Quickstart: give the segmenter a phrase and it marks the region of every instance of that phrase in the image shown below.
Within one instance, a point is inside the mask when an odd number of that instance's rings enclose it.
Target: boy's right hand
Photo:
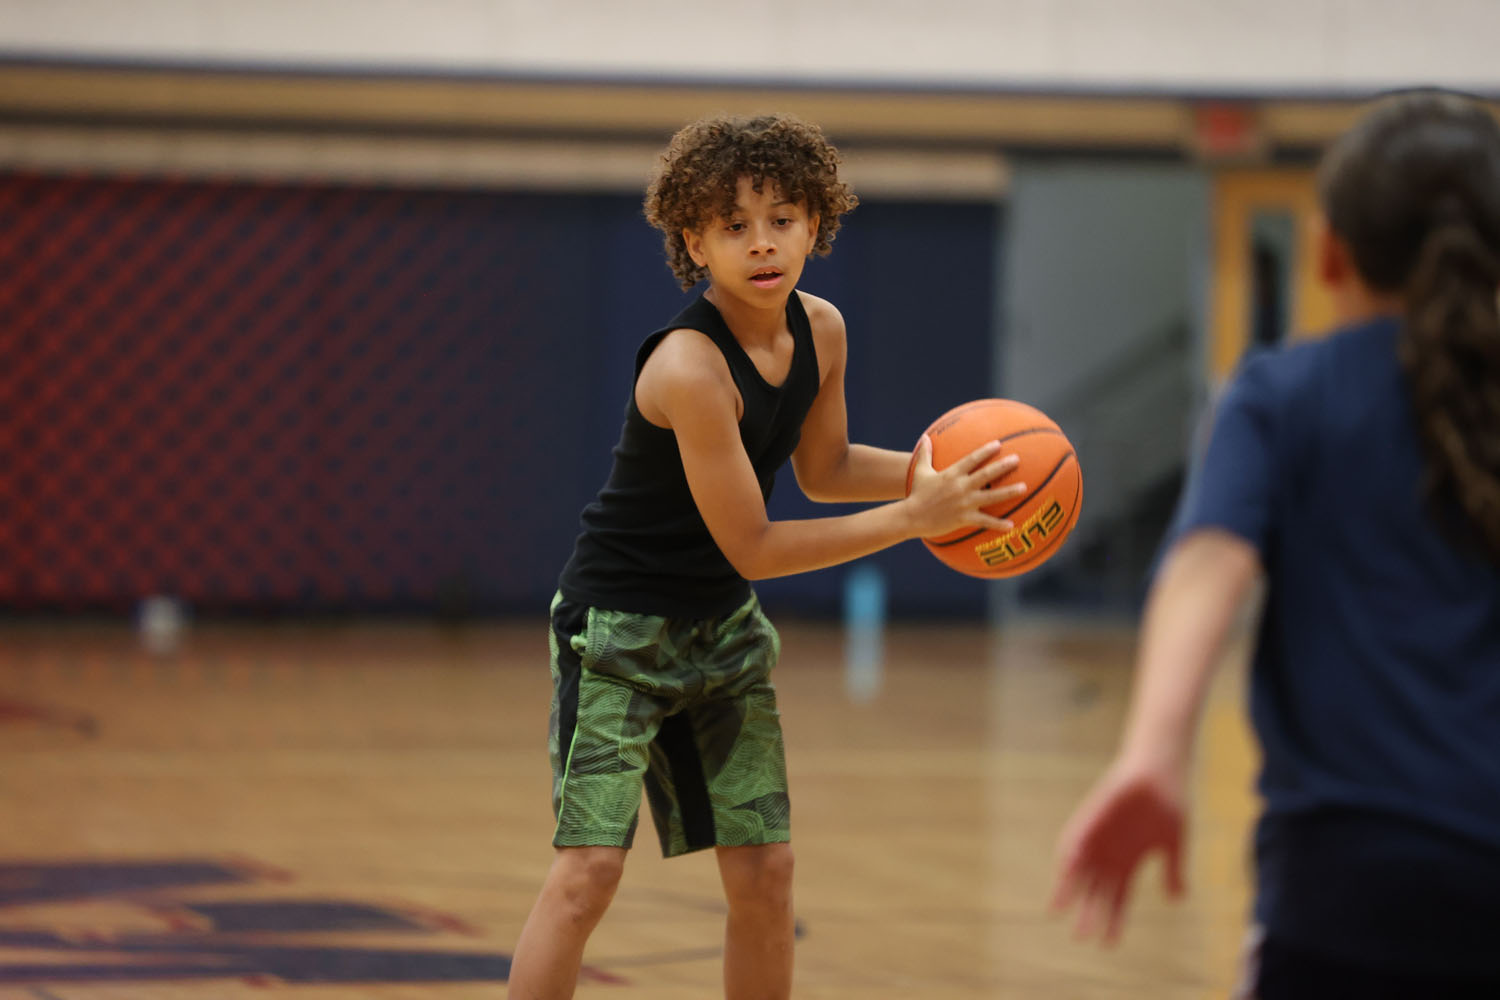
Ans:
[[[912,538],[938,537],[967,526],[973,526],[1007,532],[1013,529],[1013,523],[985,512],[982,508],[1023,496],[1026,491],[1026,483],[990,485],[1018,467],[1019,457],[1015,455],[997,456],[1001,447],[998,441],[989,442],[940,471],[934,469],[931,459],[931,439],[925,433],[917,445],[911,487],[905,500]]]

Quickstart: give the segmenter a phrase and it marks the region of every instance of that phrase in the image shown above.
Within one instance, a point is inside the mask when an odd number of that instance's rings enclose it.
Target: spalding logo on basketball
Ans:
[[[1000,482],[1026,482],[1027,495],[985,508],[986,512],[1013,522],[1014,528],[1008,532],[970,526],[940,537],[922,539],[928,549],[951,568],[972,576],[992,579],[1014,576],[1036,568],[1057,552],[1077,521],[1082,499],[1081,471],[1073,447],[1056,423],[1036,408],[1013,400],[985,398],[958,406],[937,419],[926,431],[932,442],[932,465],[939,471],[991,440],[1001,440],[1001,455],[1017,454],[1021,463]],[[910,493],[915,463],[915,450],[907,474],[907,489]]]

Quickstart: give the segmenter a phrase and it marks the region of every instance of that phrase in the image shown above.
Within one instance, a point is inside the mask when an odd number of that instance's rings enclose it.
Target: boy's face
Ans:
[[[749,177],[740,177],[737,186],[736,204],[729,216],[712,220],[697,229],[682,232],[690,255],[696,264],[708,268],[715,289],[753,303],[784,301],[799,281],[806,258],[815,244],[819,219],[808,214],[805,202],[792,202],[769,180],[756,192]]]

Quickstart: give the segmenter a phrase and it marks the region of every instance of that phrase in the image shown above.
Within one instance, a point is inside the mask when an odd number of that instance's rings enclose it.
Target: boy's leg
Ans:
[[[773,843],[764,845],[716,848],[729,911],[725,940],[724,982],[726,1000],[785,1000],[791,992],[795,930],[792,897],[793,852],[789,843]]]
[[[646,785],[668,854],[715,845],[729,912],[725,940],[724,982],[727,1000],[782,1000],[790,995],[793,963],[792,853],[783,739],[770,675],[779,654],[779,637],[754,600],[700,633],[688,657],[704,684],[702,695],[681,713],[666,720],[652,746],[652,771]]]
[[[517,942],[509,976],[509,996],[515,1000],[566,1000],[574,995],[586,941],[614,897],[623,870],[626,850],[613,847],[559,847],[547,878]]]
[[[637,675],[636,661],[653,655],[655,649],[644,639],[634,658],[620,654],[617,630],[626,636],[653,635],[662,620],[593,610],[560,599],[553,601],[550,646],[554,686],[548,742],[553,774],[553,804],[557,821],[552,842],[557,851],[541,892],[518,940],[510,973],[510,996],[530,1000],[572,997],[585,945],[614,896],[634,834],[651,743],[671,702],[644,692],[651,679]]]

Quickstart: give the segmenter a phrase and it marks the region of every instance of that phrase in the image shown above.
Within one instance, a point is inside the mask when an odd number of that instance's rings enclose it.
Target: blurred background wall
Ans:
[[[896,0],[767,0],[750,8],[717,0],[686,5],[666,0],[428,0],[418,6],[396,0],[126,0],[6,0],[4,42],[14,52],[345,68],[407,68],[548,74],[818,81],[1029,83],[1107,89],[1127,87],[1321,91],[1435,79],[1478,88],[1495,81],[1490,46],[1496,15],[1489,0],[1214,0],[930,0],[916,5]]]
[[[1063,554],[1023,580],[984,584],[948,572],[913,542],[876,556],[896,616],[979,616],[1017,605],[1123,609],[1137,600],[1207,402],[1246,346],[1315,331],[1327,315],[1307,266],[1313,204],[1308,170],[1317,150],[1379,89],[1433,83],[1500,93],[1491,47],[1500,7],[1485,0],[1188,2],[770,1],[756,6],[646,2],[110,2],[0,0],[0,607],[15,614],[127,611],[148,594],[172,594],[205,613],[537,614],[546,605],[584,505],[606,475],[637,342],[684,303],[638,206],[656,152],[677,127],[705,113],[786,110],[818,122],[840,146],[863,203],[802,286],[839,304],[850,324],[850,428],[855,439],[904,450],[943,409],[986,394],[1021,398],[1053,414],[1077,445],[1086,481],[1084,516]],[[764,583],[762,598],[778,614],[835,615],[847,568]],[[814,515],[786,472],[773,499],[772,516]]]

